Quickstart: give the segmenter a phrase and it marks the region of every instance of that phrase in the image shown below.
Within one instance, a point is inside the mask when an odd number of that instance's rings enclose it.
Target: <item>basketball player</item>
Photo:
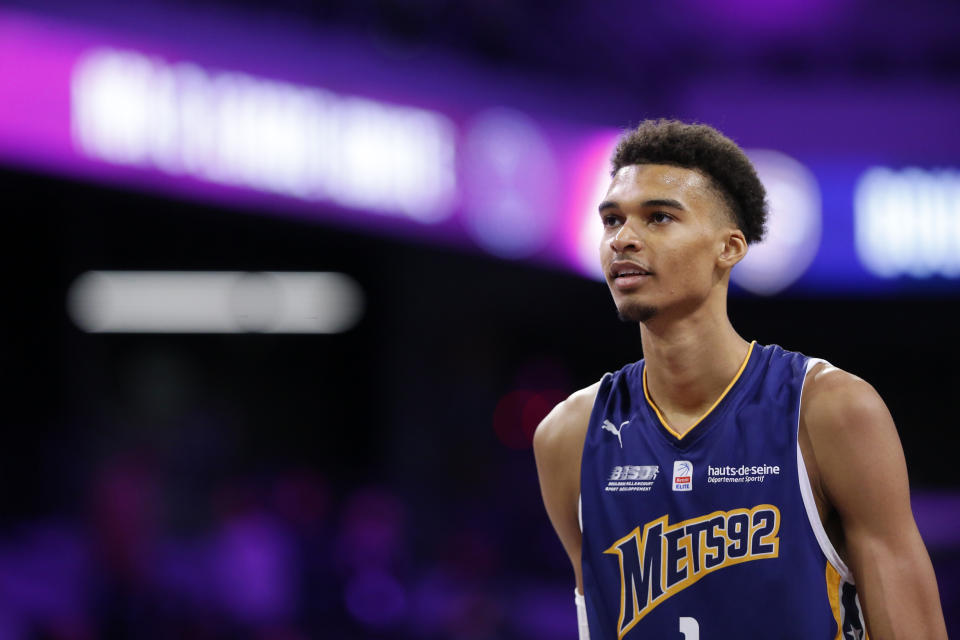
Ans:
[[[946,632],[933,569],[911,513],[905,462],[895,426],[881,398],[867,382],[826,362],[742,339],[727,319],[726,302],[730,271],[763,234],[766,195],[749,160],[734,143],[710,127],[663,120],[645,122],[621,139],[613,158],[612,181],[598,212],[604,230],[599,253],[603,271],[621,319],[639,324],[644,357],[559,403],[537,428],[534,447],[543,498],[549,517],[574,567],[580,639],[734,639],[859,640],[944,639]]]

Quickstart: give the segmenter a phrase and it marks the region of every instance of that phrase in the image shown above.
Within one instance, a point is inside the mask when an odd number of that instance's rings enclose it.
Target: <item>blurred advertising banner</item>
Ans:
[[[563,97],[516,78],[504,79],[438,58],[395,59],[345,38],[317,38],[281,24],[254,31],[225,15],[214,21],[150,16],[150,31],[115,20],[110,27],[37,15],[0,11],[0,160],[7,165],[267,214],[292,216],[365,233],[384,234],[560,268],[598,278],[597,249],[601,227],[595,208],[607,187],[609,158],[620,129],[564,115],[554,107]],[[960,286],[960,173],[956,130],[938,131],[952,116],[949,102],[936,92],[918,93],[912,103],[897,102],[885,117],[883,93],[869,101],[850,91],[821,94],[807,105],[785,90],[707,88],[677,101],[682,117],[714,124],[747,148],[768,190],[771,209],[770,234],[733,273],[738,287],[762,296],[788,292],[884,293],[957,291]],[[569,103],[603,102],[606,96],[583,96],[570,89]],[[654,115],[639,105],[633,123]]]

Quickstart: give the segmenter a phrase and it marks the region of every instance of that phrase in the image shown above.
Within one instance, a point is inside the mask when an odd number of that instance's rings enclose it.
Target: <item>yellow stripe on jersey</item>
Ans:
[[[840,606],[840,586],[841,578],[839,574],[829,561],[826,564],[826,587],[831,610],[837,625],[837,630],[833,640],[843,640],[841,633],[842,624]]]
[[[650,396],[647,383],[647,373],[645,365],[642,374],[642,379],[644,394],[647,401],[659,419],[664,428],[666,429],[678,439],[681,439],[708,416],[719,404],[733,387],[744,371],[751,356],[756,340],[750,343],[748,352],[739,369],[731,381],[722,393],[712,405],[684,434],[680,434],[670,426]]]
[[[837,631],[833,640],[847,640],[842,628],[844,619],[847,613],[843,608],[841,601],[843,585],[839,574],[829,561],[826,564],[826,585],[829,602],[833,616],[837,625]],[[855,612],[860,622],[864,626],[863,633],[863,640],[870,640],[862,614],[862,611],[860,608]],[[858,608],[860,606],[859,602],[857,601]]]

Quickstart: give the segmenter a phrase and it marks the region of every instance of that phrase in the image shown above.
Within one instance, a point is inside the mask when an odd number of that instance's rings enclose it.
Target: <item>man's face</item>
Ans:
[[[600,250],[602,268],[621,318],[628,321],[643,322],[664,314],[683,314],[699,306],[723,275],[717,261],[734,226],[728,219],[726,206],[706,176],[697,171],[665,165],[630,165],[622,168],[615,174],[599,210],[604,229]]]

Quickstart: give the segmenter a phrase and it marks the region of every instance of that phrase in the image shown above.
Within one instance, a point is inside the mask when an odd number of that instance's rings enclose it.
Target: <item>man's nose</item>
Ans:
[[[641,246],[641,239],[639,234],[634,230],[632,225],[628,223],[624,223],[617,232],[610,240],[610,247],[616,253],[622,253],[628,250],[638,250]]]

